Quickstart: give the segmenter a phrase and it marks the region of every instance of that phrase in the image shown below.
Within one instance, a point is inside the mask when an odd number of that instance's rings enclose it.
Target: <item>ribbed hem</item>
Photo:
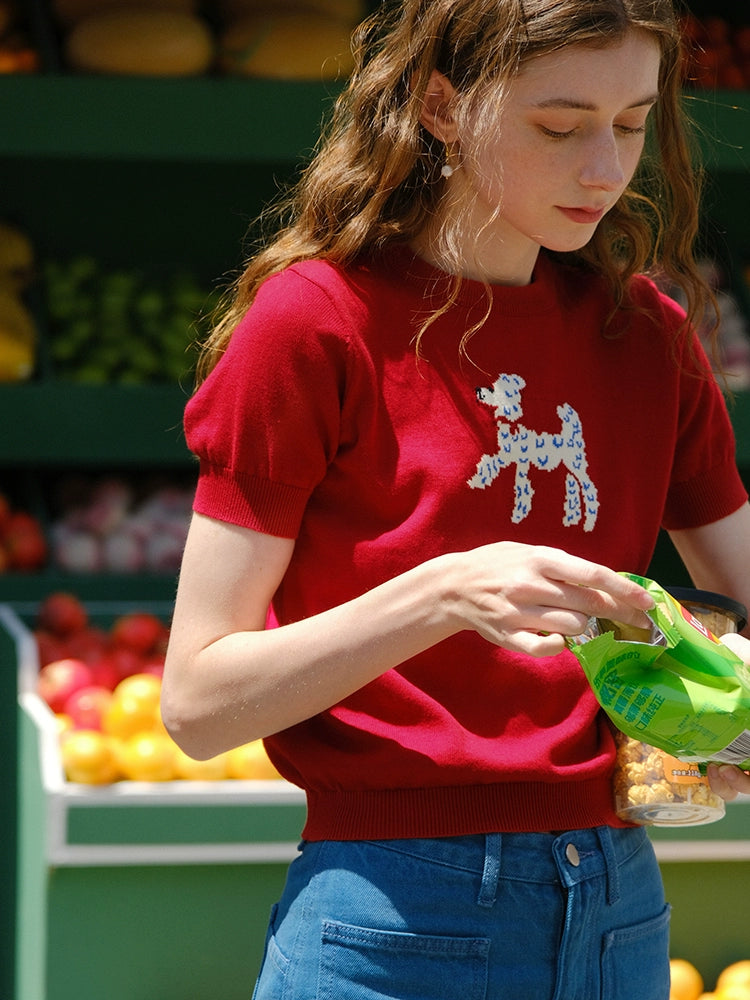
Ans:
[[[236,470],[226,470],[201,460],[200,472],[193,507],[196,512],[271,535],[293,538],[297,535],[309,492],[299,487],[275,483],[259,477],[248,475]]]
[[[719,519],[733,513],[747,502],[748,494],[738,476],[733,461],[706,470],[686,483],[676,483],[670,487],[663,527],[667,530],[690,529]],[[692,517],[686,520],[684,510],[692,511]]]
[[[625,827],[631,825],[620,821],[614,812],[611,780],[598,778],[581,782],[535,782],[431,788],[361,791],[307,791],[308,815],[302,836],[307,840],[347,840],[455,836],[495,832],[532,832],[567,829],[580,829],[602,825]]]

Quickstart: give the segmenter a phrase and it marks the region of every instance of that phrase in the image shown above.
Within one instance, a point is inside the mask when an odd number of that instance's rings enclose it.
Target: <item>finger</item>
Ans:
[[[562,634],[528,631],[509,632],[500,643],[504,648],[536,657],[556,656],[566,648]]]
[[[750,661],[750,641],[744,637],[736,633],[728,633],[720,636],[720,641],[741,658],[745,662]]]
[[[734,769],[727,765],[723,765],[709,764],[707,768],[707,775],[712,791],[726,801],[733,801],[738,795],[737,789],[732,786],[728,780],[733,777],[731,773]]]
[[[565,634],[580,634],[585,628],[589,618],[607,618],[642,628],[649,628],[649,620],[641,608],[616,600],[609,593],[587,587],[560,583],[556,585],[554,592],[544,596],[545,605],[541,610],[545,616],[566,614],[575,616],[575,625],[571,627],[567,622],[561,626],[550,619],[549,629],[561,631]],[[653,602],[647,594],[652,606]]]
[[[625,604],[642,611],[650,610],[655,605],[652,596],[639,584],[630,578],[599,564],[580,558],[561,553],[557,568],[561,574],[555,577],[550,573],[550,578],[557,579],[561,582],[585,588],[596,594],[604,595],[605,599]]]

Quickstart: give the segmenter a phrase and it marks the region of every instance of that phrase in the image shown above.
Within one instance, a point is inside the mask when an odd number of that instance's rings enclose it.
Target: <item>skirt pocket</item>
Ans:
[[[326,920],[322,929],[322,944],[317,996],[317,1000],[382,1000],[387,997],[396,1000],[445,1000],[446,990],[462,1000],[486,1000],[489,943],[488,939],[427,935],[369,929]]]

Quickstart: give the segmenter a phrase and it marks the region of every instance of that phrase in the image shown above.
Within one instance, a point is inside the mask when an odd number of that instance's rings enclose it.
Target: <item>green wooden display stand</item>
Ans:
[[[54,718],[32,689],[38,667],[33,636],[9,606],[0,607],[0,665],[3,677],[18,677],[18,889],[16,903],[15,991],[2,992],[3,1000],[78,1000],[103,996],[110,1000],[172,1000],[219,995],[225,1000],[247,1000],[260,962],[268,914],[283,885],[286,866],[294,855],[304,819],[303,793],[282,781],[171,782],[160,784],[125,782],[103,788],[88,788],[63,781]],[[103,605],[98,606],[98,618],[106,617]],[[109,617],[123,607],[112,604]]]

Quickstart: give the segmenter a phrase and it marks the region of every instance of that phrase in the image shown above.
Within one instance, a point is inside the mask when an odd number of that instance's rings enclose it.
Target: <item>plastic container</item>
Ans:
[[[616,732],[617,756],[614,777],[615,810],[621,819],[637,824],[668,827],[702,825],[722,819],[726,813],[724,799],[712,792],[708,781],[696,765],[683,762],[659,749]],[[716,636],[741,630],[747,622],[747,610],[738,602],[719,594],[688,588],[669,588],[669,593],[709,631]]]

